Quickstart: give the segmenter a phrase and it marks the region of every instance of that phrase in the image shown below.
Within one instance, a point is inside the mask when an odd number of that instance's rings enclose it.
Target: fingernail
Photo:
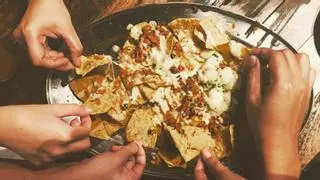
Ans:
[[[212,155],[209,149],[205,148],[202,152],[202,154],[203,158],[208,159],[212,156]]]
[[[255,66],[257,61],[257,57],[255,56],[251,56],[249,57],[250,61],[249,63],[251,67]]]
[[[85,110],[89,113],[93,112],[92,111],[92,109],[86,107]]]

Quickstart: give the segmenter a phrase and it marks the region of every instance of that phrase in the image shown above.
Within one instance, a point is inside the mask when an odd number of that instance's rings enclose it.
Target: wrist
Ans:
[[[292,142],[292,140],[285,140],[280,144],[278,140],[274,141],[270,140],[272,141],[267,141],[257,146],[260,153],[261,164],[264,171],[264,173],[263,173],[265,177],[274,176],[281,176],[296,177],[298,178],[300,174],[300,164],[298,151],[298,147],[297,143]]]

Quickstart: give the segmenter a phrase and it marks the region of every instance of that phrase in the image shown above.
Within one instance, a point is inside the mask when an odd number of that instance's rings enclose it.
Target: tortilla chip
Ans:
[[[98,87],[95,86],[95,81],[97,85],[101,84],[105,78],[103,75],[92,75],[94,76],[89,76],[74,80],[69,84],[69,86],[76,97],[82,101],[83,102],[85,102],[93,92],[95,92]]]
[[[94,118],[101,121],[103,121],[105,128],[109,136],[111,136],[116,132],[120,130],[123,126],[118,122],[116,121],[104,114],[96,116],[99,118]]]
[[[168,131],[164,131],[161,135],[159,141],[159,150],[157,153],[162,160],[169,166],[167,167],[181,167],[185,168],[187,164],[184,160],[180,154],[179,150],[176,147]]]
[[[149,101],[151,101],[153,98],[156,91],[156,90],[153,89],[145,85],[141,85],[140,87],[139,85],[139,88],[143,96]]]
[[[232,134],[232,127],[224,127],[220,126],[222,127],[216,127],[215,132],[213,136],[214,140],[214,145],[212,149],[217,157],[218,158],[228,157],[232,152],[232,144],[233,138],[231,132]]]
[[[207,49],[215,49],[217,46],[228,43],[229,41],[229,37],[217,27],[216,22],[211,16],[200,21],[200,23],[199,23],[202,29],[202,32],[198,30],[195,30],[195,34],[199,39],[205,43]],[[202,33],[203,31],[204,33],[204,34]]]
[[[136,46],[132,43],[130,41],[126,41],[124,45],[118,55],[119,62],[125,66],[128,65],[126,66],[130,65],[134,66],[135,60],[133,57],[135,56],[135,54]]]
[[[195,18],[179,18],[172,21],[168,24],[171,29],[178,38],[178,40],[180,40],[184,38],[192,38],[192,37],[195,27],[199,25],[199,20]]]
[[[146,109],[139,109],[134,112],[126,128],[126,137],[129,142],[135,141],[136,140],[141,141],[144,146],[150,148],[155,148],[158,136],[160,133],[160,125],[163,120],[163,117],[158,114],[157,114],[150,108]]]
[[[101,119],[97,119],[93,121],[92,124],[90,134],[91,138],[92,137],[98,138],[104,140],[108,140],[110,137],[107,132],[105,128],[104,121],[101,120]]]
[[[178,43],[176,43],[175,48],[175,54],[179,56],[182,55],[182,52],[187,53],[198,53],[200,52],[200,48],[199,48],[197,43],[194,40],[194,33],[195,29],[199,26],[199,19],[193,18],[179,18],[169,23],[169,27],[171,28],[178,40]]]
[[[168,130],[179,151],[185,162],[188,162],[200,154],[201,150],[205,149],[203,148],[208,148],[212,149],[214,145],[214,141],[211,136],[209,131],[203,129],[198,127],[190,126],[182,126],[180,132],[182,133],[180,133],[175,129],[172,127],[165,125],[166,130]]]
[[[112,108],[116,109],[120,109],[124,102],[128,102],[129,100],[126,90],[120,78],[118,76],[114,81],[110,82],[106,82],[103,87],[105,88],[99,89],[89,97],[85,103],[84,102],[85,107],[92,109],[92,115],[97,114],[108,113]]]
[[[139,87],[136,86],[131,89],[130,104],[133,105],[142,105],[146,103],[147,103],[147,102],[143,96],[139,88]]]
[[[95,54],[87,57],[85,56],[81,56],[81,64],[79,68],[76,68],[76,72],[79,76],[80,75],[84,76],[90,72],[94,69],[100,66],[108,64],[112,64],[112,57],[108,55],[101,55]]]
[[[92,110],[91,114],[93,115],[105,113],[109,111],[114,105],[117,101],[119,99],[116,94],[110,93],[105,93],[104,95],[96,94],[91,95],[84,104],[84,106]]]

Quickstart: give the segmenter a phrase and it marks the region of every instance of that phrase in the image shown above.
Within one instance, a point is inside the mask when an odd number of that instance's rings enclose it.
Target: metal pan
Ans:
[[[234,23],[236,28],[234,33],[231,34],[232,38],[252,47],[257,47],[261,46],[276,49],[290,48],[293,52],[297,52],[291,45],[279,36],[267,28],[255,21],[239,15],[213,7],[195,4],[181,3],[170,3],[166,4],[148,5],[123,11],[104,18],[87,27],[84,31],[80,32],[80,38],[83,44],[85,50],[85,54],[100,53],[110,54],[113,45],[121,46],[128,35],[126,28],[128,24],[135,24],[144,21],[149,21],[153,20],[158,22],[167,23],[174,19],[184,17],[202,17],[206,14],[198,12],[210,12],[220,16],[228,22]],[[70,74],[63,72],[52,71],[48,74],[47,81],[47,99],[49,104],[58,103],[81,103],[73,94],[68,86],[64,86],[64,82],[68,81]],[[192,178],[192,169],[170,168],[162,166],[153,165],[150,163],[146,166],[145,174],[156,177],[180,179],[188,179]],[[123,143],[122,139],[118,135],[109,141],[102,141],[93,140],[93,146],[89,153],[93,154],[97,154],[109,149],[111,144],[119,144]]]

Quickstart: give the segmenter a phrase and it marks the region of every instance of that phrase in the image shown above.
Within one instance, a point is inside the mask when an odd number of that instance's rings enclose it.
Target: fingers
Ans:
[[[195,168],[194,170],[195,180],[208,180],[208,178],[205,172],[204,164],[203,163],[201,159],[201,157],[199,157]]]
[[[114,156],[119,157],[114,161],[114,165],[122,167],[124,166],[127,168],[132,170],[133,176],[138,178],[138,179],[142,176],[146,163],[146,157],[145,152],[140,142],[133,142],[123,147],[115,146],[112,148],[114,152]],[[134,161],[131,161],[131,157],[132,159],[134,156]],[[134,164],[131,163],[134,162]]]
[[[135,157],[135,165],[132,169],[138,178],[140,179],[141,175],[142,176],[146,163],[146,155],[142,145],[143,144],[139,142],[135,142],[137,145],[138,143],[138,151]]]
[[[205,164],[209,170],[214,176],[216,179],[225,180],[231,179],[236,180],[245,179],[240,176],[235,174],[223,165],[221,163],[208,149],[204,149],[202,152],[202,158]]]
[[[301,73],[299,65],[296,59],[296,57],[294,53],[290,50],[289,49],[285,49],[280,51],[285,57],[290,71],[292,76],[300,76]]]
[[[251,69],[249,71],[248,75],[247,94],[247,101],[252,105],[256,105],[260,104],[261,98],[261,91],[260,72],[260,63],[257,57],[255,56],[250,56],[249,58],[252,63]]]
[[[69,49],[71,58],[72,61],[74,66],[79,67],[80,65],[80,57],[82,53],[83,49],[82,45],[76,32],[73,27],[71,30],[69,30],[67,34],[63,33],[62,32],[62,36],[65,42]]]
[[[254,55],[260,58],[260,59],[267,60],[269,65],[269,68],[272,74],[273,82],[282,84],[283,82],[287,82],[291,77],[291,72],[288,66],[288,63],[285,55],[284,54],[279,52],[280,51],[275,51],[269,48],[255,48],[251,50],[251,55]]]
[[[122,146],[112,146],[111,151],[114,152],[118,151],[124,147]]]
[[[75,104],[56,104],[51,106],[53,106],[53,111],[54,111],[56,116],[58,117],[75,116],[81,116],[79,117],[85,116],[89,116],[92,111],[92,110],[86,108],[82,106]]]
[[[40,66],[48,68],[56,68],[65,65],[69,60],[61,55],[61,53],[56,52],[58,51],[51,50],[46,41],[46,37],[37,33],[35,30],[28,28],[30,29],[24,30],[27,32],[24,32],[26,44],[27,44],[29,54],[31,58],[34,65],[36,66]],[[18,36],[19,38],[19,35],[15,35]]]
[[[91,120],[90,116],[86,116],[88,117],[83,117],[81,120],[81,126],[74,127],[70,127],[71,129],[71,139],[72,141],[76,141],[84,139],[88,137],[90,133],[91,129]]]
[[[73,127],[77,127],[81,125],[81,121],[78,120],[78,118],[76,118],[70,121],[70,125]]]
[[[80,41],[73,27],[71,26],[70,30],[64,30],[58,29],[46,31],[41,31],[44,34],[39,34],[40,31],[36,27],[26,26],[28,27],[22,28],[20,24],[13,32],[13,36],[18,40],[24,38],[28,48],[28,51],[34,65],[49,68],[56,69],[62,71],[66,71],[74,69],[74,65],[78,67],[80,64],[80,60],[79,58],[82,53],[82,46]],[[50,48],[47,43],[47,37],[57,38],[62,36],[70,51],[71,60],[73,64],[60,52],[55,51]]]
[[[309,81],[310,69],[310,63],[308,55],[301,53],[303,54],[298,54],[297,53],[296,58],[298,62],[298,66],[299,64],[301,74],[305,82],[308,82]]]
[[[120,157],[114,162],[115,164],[116,165],[124,165],[129,159],[137,154],[139,150],[139,145],[134,142],[131,143],[125,146],[119,150],[115,152],[116,155],[114,156]]]
[[[69,71],[74,69],[74,65],[69,61],[68,60],[67,64],[65,64],[61,66],[56,68],[56,70],[63,71]]]
[[[69,153],[80,152],[87,150],[91,145],[89,137],[87,135],[87,138],[74,142],[70,143],[66,145],[65,146],[65,153]]]

